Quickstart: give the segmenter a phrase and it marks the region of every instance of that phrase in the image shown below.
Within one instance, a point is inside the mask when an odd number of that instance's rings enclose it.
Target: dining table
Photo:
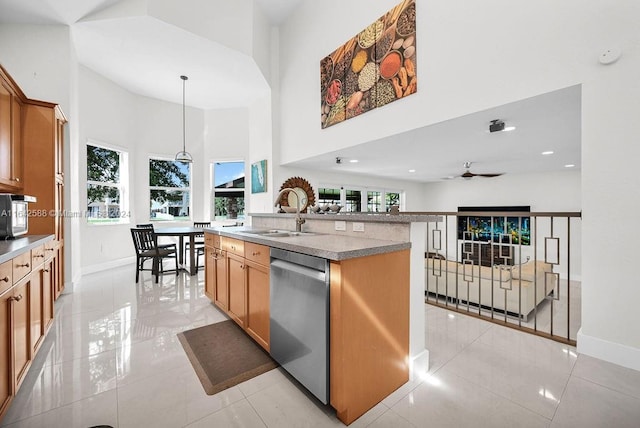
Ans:
[[[196,275],[197,273],[195,238],[200,235],[205,234],[202,228],[190,226],[180,226],[178,227],[168,227],[154,228],[154,232],[157,236],[178,237],[179,243],[178,248],[178,263],[182,269],[190,273],[190,275]],[[184,265],[184,248],[185,238],[189,239],[189,263],[188,270]]]

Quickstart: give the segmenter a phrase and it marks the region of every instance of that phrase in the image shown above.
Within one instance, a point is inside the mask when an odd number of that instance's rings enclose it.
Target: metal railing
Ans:
[[[489,321],[572,345],[576,344],[577,332],[580,326],[581,308],[580,260],[581,214],[577,212],[502,212],[478,211],[474,212],[441,212],[401,213],[410,214],[432,215],[434,219],[427,224],[425,264],[425,301],[430,304],[482,318]]]

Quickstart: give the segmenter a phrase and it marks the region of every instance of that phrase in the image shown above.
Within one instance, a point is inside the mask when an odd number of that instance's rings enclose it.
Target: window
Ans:
[[[385,195],[385,202],[386,212],[390,212],[391,206],[396,205],[400,206],[400,193],[398,192],[387,192]]]
[[[318,200],[317,205],[321,206],[326,204],[330,205],[337,204],[337,205],[341,204],[341,188],[336,188],[322,187],[318,189],[318,196],[319,196]]]
[[[128,168],[127,164],[128,156],[126,152],[93,144],[87,144],[87,218],[89,224],[103,224],[128,223],[128,217],[126,193],[128,182]]]
[[[151,158],[149,161],[150,211],[150,219],[153,221],[185,221],[190,219],[190,199],[191,189],[190,185],[191,175],[191,164],[172,160],[157,159]]]
[[[212,165],[213,186],[213,206],[211,212],[214,214],[212,220],[219,220],[244,218],[244,199],[245,177],[245,165],[244,161],[234,161],[230,162],[217,162]]]
[[[370,188],[357,189],[357,186],[329,184],[324,184],[319,187],[318,192],[318,205],[335,204],[340,204],[343,208],[343,212],[361,212],[363,207],[366,207],[366,212],[390,212],[391,206],[396,205],[400,206],[402,202],[402,192],[397,190],[393,190]]]
[[[380,191],[367,191],[367,212],[380,212],[381,205],[382,199]]]
[[[345,211],[348,212],[362,212],[362,191],[358,190],[346,190]]]

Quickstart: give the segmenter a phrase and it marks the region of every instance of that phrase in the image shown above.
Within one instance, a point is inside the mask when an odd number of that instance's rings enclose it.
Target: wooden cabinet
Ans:
[[[13,380],[16,391],[23,380],[30,365],[32,354],[30,340],[30,326],[29,311],[30,301],[29,297],[30,287],[30,278],[23,281],[13,289],[13,295],[10,301],[10,309],[13,328],[12,336],[13,360]]]
[[[226,312],[228,308],[228,290],[226,270],[226,252],[221,249],[220,236],[207,233],[205,235],[205,295],[217,306]]]
[[[348,425],[409,380],[409,325],[410,257],[409,250],[402,251],[331,262],[330,279],[330,400],[340,420]]]
[[[53,305],[53,288],[51,280],[51,268],[55,259],[52,253],[47,254],[46,248],[53,239],[45,243],[18,254],[8,261],[0,264],[0,419],[1,419],[23,380],[53,321],[54,312]]]
[[[268,351],[270,342],[269,289],[269,247],[231,238],[205,233],[205,242],[207,254],[205,273],[205,294],[234,321],[244,328],[248,335]]]
[[[7,73],[0,66],[0,190],[10,192],[18,192],[22,190],[23,184],[23,149],[22,145],[23,123],[23,102],[24,96],[19,88]]]
[[[265,349],[269,352],[270,346],[270,273],[268,265],[264,265],[251,261],[247,259],[245,263],[246,277],[246,332]]]
[[[44,213],[48,215],[37,215],[29,217],[29,234],[55,234],[56,243],[49,250],[54,252],[55,258],[52,275],[55,286],[54,298],[58,298],[64,287],[64,220],[63,216],[64,202],[64,189],[63,154],[65,116],[57,105],[43,102],[29,101],[24,105],[24,120],[23,147],[26,152],[39,154],[24,164],[24,193],[37,197],[37,202],[30,205],[30,210],[35,213]]]
[[[226,263],[228,290],[228,298],[229,304],[227,314],[242,327],[244,328],[245,324],[245,263],[244,258],[233,253],[227,251]]]
[[[10,404],[13,394],[13,382],[11,372],[12,347],[11,342],[12,330],[10,322],[10,304],[14,294],[10,291],[6,291],[0,294],[0,416],[4,414]]]

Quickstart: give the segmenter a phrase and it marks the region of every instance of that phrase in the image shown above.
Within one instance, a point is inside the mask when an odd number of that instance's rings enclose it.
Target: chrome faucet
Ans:
[[[279,204],[280,199],[286,192],[291,193],[291,192],[295,195],[296,199],[296,232],[301,232],[302,223],[303,225],[306,220],[300,216],[300,198],[295,189],[291,188],[283,188],[276,197],[274,206],[277,207]]]

